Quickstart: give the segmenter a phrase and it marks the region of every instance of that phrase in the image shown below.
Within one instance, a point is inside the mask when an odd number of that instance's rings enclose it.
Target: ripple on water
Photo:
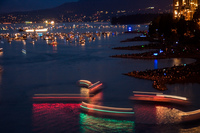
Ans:
[[[32,122],[33,132],[47,133],[64,132],[78,132],[79,130],[79,114],[80,114],[79,110],[80,104],[72,104],[66,103],[68,104],[60,103],[34,103],[33,105],[32,114],[33,112]]]
[[[136,123],[151,124],[163,124],[180,123],[181,121],[181,115],[180,117],[179,113],[183,112],[173,107],[161,106],[162,105],[145,104],[135,104],[134,107],[135,117],[135,121]]]

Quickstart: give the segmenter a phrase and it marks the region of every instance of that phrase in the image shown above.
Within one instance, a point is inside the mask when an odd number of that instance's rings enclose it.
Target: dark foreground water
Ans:
[[[80,133],[97,132],[118,132],[165,133],[173,133],[200,132],[200,122],[198,121],[185,124],[180,124],[180,119],[177,114],[182,111],[191,110],[200,108],[199,91],[200,84],[182,84],[168,85],[169,90],[163,93],[187,97],[193,102],[192,107],[183,107],[171,105],[166,105],[130,102],[128,98],[132,95],[132,91],[153,91],[158,92],[152,86],[152,81],[132,78],[121,74],[135,70],[141,70],[168,67],[176,65],[191,63],[196,60],[190,59],[178,59],[146,60],[111,58],[108,56],[118,54],[138,52],[141,51],[125,51],[113,50],[110,48],[118,46],[139,45],[147,44],[147,42],[136,42],[120,43],[120,41],[129,38],[140,35],[141,34],[120,34],[127,28],[117,27],[110,27],[104,28],[102,27],[110,24],[90,24],[98,28],[70,29],[69,25],[73,28],[73,24],[55,24],[57,28],[51,28],[53,32],[63,32],[67,33],[72,30],[75,32],[118,31],[119,35],[102,36],[91,42],[86,40],[85,46],[74,42],[70,43],[64,40],[57,38],[58,46],[47,45],[46,40],[39,39],[33,44],[30,37],[25,42],[19,41],[13,41],[9,44],[6,39],[1,39],[0,45],[3,49],[0,59],[0,64],[4,69],[0,76],[0,133],[26,133],[30,132],[39,133],[65,133],[76,132]],[[112,118],[101,116],[95,116],[85,113],[80,110],[80,103],[60,103],[56,102],[46,103],[36,103],[32,101],[33,94],[73,94],[80,93],[80,89],[76,84],[79,79],[86,79],[94,82],[99,81],[103,82],[104,86],[103,91],[91,99],[101,105],[116,107],[132,107],[135,113],[134,117],[128,120],[124,119]],[[131,26],[136,29],[148,29],[144,24],[140,26]],[[1,33],[15,33],[17,30],[8,30],[6,31],[1,31]],[[18,27],[23,25],[8,25],[9,26]],[[26,54],[22,53],[22,49],[26,49]],[[69,28],[66,29],[62,28],[63,25]]]

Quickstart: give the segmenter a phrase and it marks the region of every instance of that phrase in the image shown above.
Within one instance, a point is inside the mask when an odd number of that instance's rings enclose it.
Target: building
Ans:
[[[182,16],[184,16],[186,21],[191,20],[192,20],[193,16],[193,15],[195,11],[198,7],[199,1],[197,0],[173,0],[173,15],[174,19],[178,19]]]

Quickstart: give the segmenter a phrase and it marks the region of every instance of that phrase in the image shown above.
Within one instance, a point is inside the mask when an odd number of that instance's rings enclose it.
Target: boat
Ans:
[[[131,100],[142,101],[158,102],[165,103],[171,103],[178,104],[187,105],[191,104],[191,103],[188,98],[179,96],[171,95],[167,95],[162,93],[150,92],[149,92],[133,91],[134,95],[128,98]]]
[[[94,114],[98,114],[106,116],[110,116],[125,117],[129,117],[134,115],[133,109],[131,108],[118,108],[114,107],[102,106],[93,104],[85,103],[87,102],[82,102],[82,104],[80,106],[82,111],[87,113]]]
[[[48,44],[50,45],[55,45],[59,44],[55,41],[54,41],[50,43]]]

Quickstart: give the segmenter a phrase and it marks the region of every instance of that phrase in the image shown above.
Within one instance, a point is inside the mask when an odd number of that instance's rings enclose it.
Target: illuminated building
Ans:
[[[198,0],[173,0],[173,17],[174,19],[178,19],[182,16],[186,17],[185,18],[185,20],[192,20],[193,16],[194,13],[197,8],[199,3]]]

